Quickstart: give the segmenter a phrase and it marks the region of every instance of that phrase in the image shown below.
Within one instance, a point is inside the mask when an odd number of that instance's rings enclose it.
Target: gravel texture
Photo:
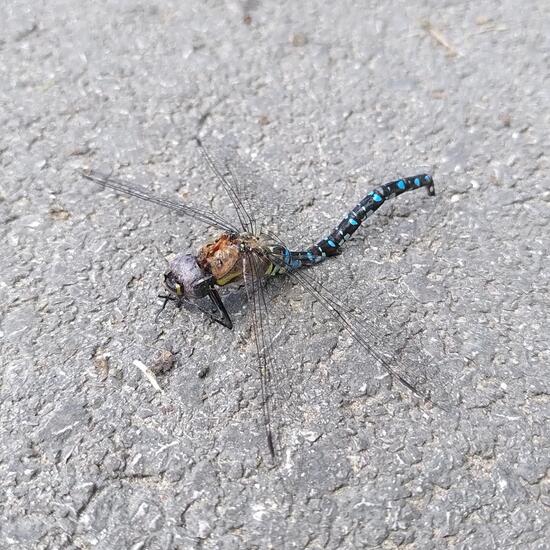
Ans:
[[[0,548],[182,549],[187,548],[546,548],[550,539],[550,491],[548,303],[550,264],[549,112],[550,10],[548,2],[401,2],[266,2],[3,1],[0,40],[0,379]],[[289,281],[274,281],[270,293],[277,359],[274,420],[278,461],[273,465],[266,447],[253,342],[242,288],[229,289],[224,295],[236,325],[233,332],[211,323],[199,312],[168,308],[156,319],[166,260],[176,251],[196,248],[210,233],[203,225],[131,199],[121,198],[81,179],[74,169],[92,166],[232,217],[231,206],[205,165],[192,138],[197,135],[233,144],[255,178],[251,193],[269,221],[292,246],[306,245],[321,237],[376,183],[431,165],[438,196],[412,192],[387,205],[363,226],[341,256],[311,271],[375,331],[377,347],[431,353],[441,388],[454,397],[451,408],[426,405],[386,377],[320,306]],[[151,369],[161,391],[155,388],[134,361]]]

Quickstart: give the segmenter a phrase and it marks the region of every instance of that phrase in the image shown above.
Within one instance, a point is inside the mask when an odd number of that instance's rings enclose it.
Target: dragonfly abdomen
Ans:
[[[322,239],[304,251],[292,251],[286,250],[284,254],[284,260],[287,267],[292,270],[305,266],[313,265],[322,261],[327,257],[339,254],[341,246],[351,237],[364,221],[382,205],[385,201],[408,191],[423,187],[427,188],[429,196],[435,195],[433,178],[427,174],[421,174],[414,176],[400,179],[382,185],[371,191],[348,213],[334,230],[327,237]]]

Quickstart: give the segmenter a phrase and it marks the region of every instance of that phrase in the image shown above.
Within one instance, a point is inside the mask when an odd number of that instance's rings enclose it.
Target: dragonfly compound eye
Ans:
[[[197,263],[196,258],[188,254],[182,254],[175,257],[170,264],[170,269],[165,275],[165,284],[169,291],[180,297],[197,298],[201,298],[207,295],[211,284],[211,277],[204,273]]]

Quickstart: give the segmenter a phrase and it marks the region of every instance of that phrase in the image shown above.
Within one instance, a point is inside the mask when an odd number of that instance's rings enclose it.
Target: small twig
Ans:
[[[164,390],[160,387],[153,372],[144,364],[138,360],[134,360],[133,363],[145,376],[154,388],[158,391],[164,394]]]
[[[456,56],[460,54],[450,43],[443,35],[442,33],[433,27],[429,21],[423,21],[422,24],[422,28],[428,32],[436,41],[448,50],[448,54],[452,56]]]

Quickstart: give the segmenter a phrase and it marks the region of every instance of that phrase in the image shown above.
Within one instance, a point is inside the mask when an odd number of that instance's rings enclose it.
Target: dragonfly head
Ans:
[[[204,272],[197,263],[195,256],[188,254],[179,254],[169,263],[169,270],[165,273],[164,278],[165,285],[170,294],[176,299],[187,298],[201,298],[206,296],[213,283],[212,276]]]

